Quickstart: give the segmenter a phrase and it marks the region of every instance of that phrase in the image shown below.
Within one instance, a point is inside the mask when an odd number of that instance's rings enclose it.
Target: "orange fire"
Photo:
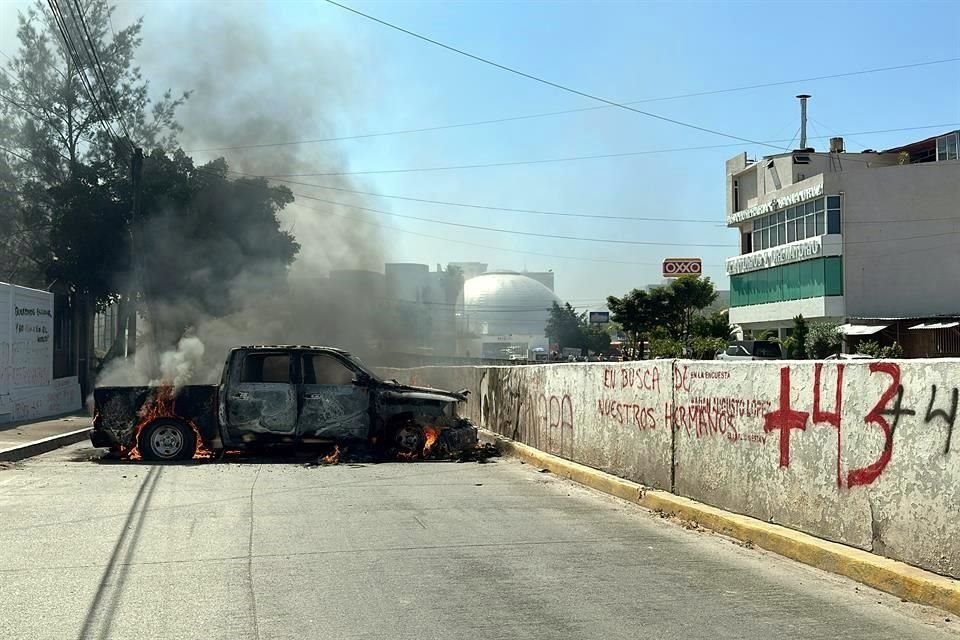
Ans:
[[[425,426],[423,429],[425,437],[425,442],[422,454],[422,458],[427,458],[438,440],[441,431],[435,427],[429,426]]]
[[[397,458],[401,460],[408,461],[419,459],[427,459],[430,455],[438,440],[440,435],[440,429],[432,426],[422,426],[424,437],[424,445],[421,451],[401,451],[397,453]]]
[[[196,442],[196,449],[192,459],[209,459],[213,457],[213,452],[208,449],[205,444],[198,428],[193,421],[177,415],[174,409],[175,397],[175,391],[173,385],[164,384],[156,388],[155,392],[145,401],[138,413],[138,421],[133,430],[132,438],[133,446],[129,449],[121,447],[120,451],[121,457],[135,461],[143,459],[138,446],[140,434],[144,427],[156,420],[162,418],[174,418],[187,424],[194,431]]]
[[[339,459],[342,452],[339,445],[335,445],[334,450],[329,454],[321,458],[321,463],[327,465],[339,464]]]

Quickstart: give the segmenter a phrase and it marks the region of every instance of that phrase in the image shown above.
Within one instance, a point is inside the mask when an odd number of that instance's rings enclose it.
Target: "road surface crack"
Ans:
[[[253,572],[252,568],[254,555],[253,554],[254,524],[254,494],[256,485],[262,468],[262,463],[257,468],[249,493],[249,527],[247,557],[247,576],[248,594],[250,599],[254,633],[256,640],[260,640],[260,633],[255,590],[253,580]]]

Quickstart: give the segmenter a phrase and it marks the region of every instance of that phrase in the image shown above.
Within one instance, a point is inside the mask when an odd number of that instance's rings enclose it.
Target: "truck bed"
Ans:
[[[94,392],[94,428],[90,438],[94,446],[131,448],[134,444],[134,431],[143,418],[140,411],[149,403],[148,410],[157,405],[157,399],[171,391],[166,387],[130,386],[108,386],[96,388]],[[209,443],[217,434],[217,385],[187,385],[177,390],[172,402],[167,404],[173,409],[167,414],[188,420],[195,425],[205,443]]]

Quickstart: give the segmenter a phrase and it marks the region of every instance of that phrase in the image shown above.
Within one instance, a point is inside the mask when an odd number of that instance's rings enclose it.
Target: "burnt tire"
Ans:
[[[425,444],[425,435],[423,430],[420,426],[413,422],[408,422],[400,425],[394,430],[392,438],[394,446],[398,452],[417,455],[422,451]]]
[[[191,460],[196,450],[196,436],[191,428],[177,420],[161,419],[151,424],[142,431],[139,438],[138,447],[143,460],[162,461]]]

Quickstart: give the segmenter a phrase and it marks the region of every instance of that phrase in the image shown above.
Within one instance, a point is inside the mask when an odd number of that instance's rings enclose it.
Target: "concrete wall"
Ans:
[[[53,380],[53,313],[54,297],[52,293],[0,282],[0,423],[38,418],[80,409],[81,405],[79,384],[76,377]]]
[[[960,313],[960,253],[956,250],[960,233],[960,161],[852,170],[844,173],[839,188],[844,192],[843,217],[845,296],[847,314],[854,317],[910,317]]]
[[[664,361],[609,364],[598,363],[504,367],[433,367],[389,372],[402,382],[447,388],[470,388],[473,394],[463,413],[487,428],[549,452],[657,488],[877,553],[960,579],[960,457],[960,436],[953,442],[960,382],[960,360],[928,360],[834,363],[787,361],[757,363]]]

